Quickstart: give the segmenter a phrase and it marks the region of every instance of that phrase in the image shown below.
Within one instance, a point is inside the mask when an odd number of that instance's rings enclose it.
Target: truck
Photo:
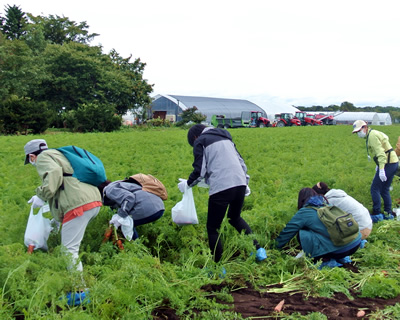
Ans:
[[[314,116],[309,114],[305,114],[307,113],[302,111],[299,111],[295,112],[295,118],[300,120],[301,121],[301,125],[306,126],[317,125],[321,125],[323,124],[322,121],[315,119],[314,120]]]
[[[300,126],[301,124],[300,120],[299,119],[295,119],[292,113],[281,113],[279,114],[275,114],[275,120],[273,124],[273,127],[296,126]]]
[[[243,111],[240,117],[229,118],[224,115],[212,115],[211,119],[211,123],[214,127],[227,129],[228,128],[252,127],[261,127],[259,128],[267,127],[271,127],[272,125],[269,119],[263,116],[262,112],[256,111]]]

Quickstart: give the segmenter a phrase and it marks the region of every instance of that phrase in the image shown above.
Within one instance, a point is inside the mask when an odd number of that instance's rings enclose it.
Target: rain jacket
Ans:
[[[194,162],[193,163],[193,170],[188,179],[187,183],[189,187],[193,187],[204,178],[205,183],[209,185],[209,194],[210,196],[216,193],[238,186],[247,186],[249,179],[247,172],[247,168],[243,159],[237,150],[230,134],[227,130],[216,128],[205,128],[199,137],[195,141],[193,147]]]
[[[158,212],[165,209],[162,199],[156,195],[146,191],[143,191],[140,185],[133,183],[121,181],[114,181],[105,187],[103,192],[106,198],[115,203],[118,208],[118,215],[124,218],[130,215],[134,221],[149,217]]]
[[[348,195],[345,191],[338,189],[331,189],[325,194],[325,198],[328,200],[329,204],[334,205],[338,207],[347,213],[351,213],[354,218],[358,224],[360,230],[366,229],[372,229],[372,225],[373,225],[371,217],[367,208],[366,208],[359,202],[352,197]]]
[[[368,133],[365,138],[366,142],[367,153],[374,159],[379,169],[384,169],[386,163],[395,163],[399,161],[398,157],[392,148],[390,144],[389,139],[387,135],[379,131],[372,129],[368,129]]]
[[[350,247],[354,246],[361,241],[361,233],[359,232],[357,238],[349,244],[341,247],[335,246],[332,242],[326,227],[320,220],[318,217],[317,210],[310,207],[303,207],[295,214],[278,236],[276,240],[276,247],[281,248],[299,233],[302,249],[309,257],[316,257],[340,250],[346,247]]]
[[[64,155],[59,151],[55,149],[48,149],[39,154],[36,161],[36,165],[37,171],[42,181],[42,185],[35,190],[38,197],[48,202],[53,216],[56,220],[62,222],[65,214],[70,211],[86,204],[97,201],[101,203],[101,195],[97,187],[81,182],[74,177],[70,176],[64,177],[62,173],[73,173],[73,169],[70,163]]]

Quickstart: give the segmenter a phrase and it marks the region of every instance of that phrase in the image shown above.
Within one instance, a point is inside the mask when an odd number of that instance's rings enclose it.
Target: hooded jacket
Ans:
[[[209,196],[236,186],[247,186],[249,179],[247,172],[247,168],[243,159],[237,150],[230,134],[227,130],[216,128],[205,128],[199,137],[195,141],[193,145],[193,156],[194,154],[193,170],[188,179],[187,183],[189,187],[193,187],[204,178],[209,187]]]
[[[158,212],[165,209],[162,199],[156,195],[146,191],[143,191],[141,186],[135,183],[120,181],[114,181],[105,187],[103,192],[106,198],[111,201],[110,205],[115,204],[118,208],[118,215],[124,218],[130,215],[134,221],[149,217]],[[105,200],[105,205],[109,205],[106,202]]]
[[[59,151],[55,149],[48,149],[39,154],[37,158],[36,167],[38,173],[42,181],[42,185],[35,190],[38,197],[48,202],[53,216],[56,220],[62,222],[65,214],[70,211],[86,204],[97,201],[101,203],[101,195],[97,187],[81,182],[77,178],[70,176],[64,177],[62,173],[73,173],[73,169],[67,158]]]
[[[336,206],[348,213],[351,213],[359,226],[359,230],[362,230],[366,228],[371,229],[373,224],[371,217],[367,208],[365,208],[362,204],[352,197],[348,195],[345,191],[338,189],[331,189],[325,194],[325,198],[328,200],[329,204]]]

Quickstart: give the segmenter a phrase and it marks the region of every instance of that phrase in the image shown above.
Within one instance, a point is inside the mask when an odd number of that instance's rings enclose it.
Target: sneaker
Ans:
[[[265,249],[263,248],[259,248],[256,252],[256,261],[259,262],[265,260],[267,258],[267,254]]]
[[[90,303],[90,300],[88,296],[89,295],[89,291],[87,290],[85,291],[76,292],[74,293],[68,292],[66,296],[67,298],[67,304],[71,306],[77,306],[85,304]]]
[[[338,262],[334,259],[331,259],[331,260],[323,262],[318,268],[320,270],[325,267],[333,268],[336,267],[340,267],[344,265]]]
[[[383,220],[384,219],[384,215],[382,214],[373,214],[375,215],[371,215],[371,220],[372,218],[373,223],[376,223]]]

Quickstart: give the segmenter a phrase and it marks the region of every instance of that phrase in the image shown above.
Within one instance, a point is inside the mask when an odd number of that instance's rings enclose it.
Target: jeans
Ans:
[[[382,182],[379,177],[379,170],[376,171],[374,178],[372,182],[370,191],[373,203],[373,214],[381,214],[381,196],[384,203],[384,211],[388,213],[392,213],[392,202],[390,194],[390,190],[389,190],[395,174],[399,165],[397,161],[397,163],[386,164],[384,169],[388,181]]]

